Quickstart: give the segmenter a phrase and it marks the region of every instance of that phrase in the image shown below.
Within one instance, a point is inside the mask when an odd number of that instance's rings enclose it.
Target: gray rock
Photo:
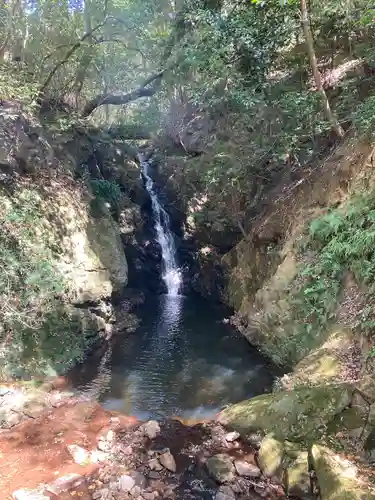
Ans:
[[[234,478],[234,467],[231,458],[227,455],[222,454],[218,454],[214,456],[207,459],[206,465],[210,476],[217,482],[220,484],[232,481]]]
[[[261,474],[260,470],[257,466],[247,462],[246,461],[236,460],[234,463],[235,468],[238,475],[244,477],[258,478]]]
[[[83,476],[79,474],[72,473],[61,477],[57,479],[46,487],[47,491],[48,491],[58,496],[63,493],[67,492],[77,487],[82,484],[86,480]]]
[[[163,466],[162,466],[157,458],[152,458],[154,459],[149,460],[148,465],[151,470],[160,471],[163,469]]]
[[[135,482],[133,478],[129,475],[122,475],[119,480],[119,487],[120,491],[129,491],[135,486]]]
[[[228,442],[233,442],[237,440],[240,436],[240,434],[236,431],[234,431],[227,434],[226,433],[225,440]]]
[[[19,413],[15,413],[17,412],[10,411],[9,413],[5,414],[3,414],[0,418],[0,427],[7,428],[11,428],[20,423],[22,419],[22,415]]]
[[[98,442],[97,447],[100,451],[108,453],[106,452],[109,452],[111,450],[112,446],[111,442],[108,441],[104,439],[100,439]]]
[[[153,500],[158,496],[158,492],[154,491],[156,492],[144,492],[142,495],[144,499],[145,500]]]
[[[162,466],[171,472],[176,472],[176,463],[174,457],[170,452],[169,450],[159,456],[159,460]]]
[[[131,490],[130,493],[132,496],[137,498],[141,493],[141,491],[142,491],[140,487],[135,485]]]
[[[148,475],[148,476],[150,479],[154,479],[155,480],[160,478],[160,473],[154,470],[151,470]]]
[[[150,439],[154,439],[160,432],[160,427],[158,422],[153,420],[152,420],[143,425],[143,430],[144,434]]]
[[[263,473],[265,475],[268,477],[276,476],[279,477],[282,473],[282,465],[284,453],[284,443],[274,438],[272,434],[268,434],[263,440],[260,447],[258,457],[258,462]]]
[[[218,490],[215,496],[215,500],[234,500],[236,499],[235,494],[232,489],[228,486],[221,486]]]
[[[137,471],[132,471],[131,473],[130,471],[130,476],[134,479],[135,483],[135,485],[140,487],[142,489],[146,488],[146,485],[147,481],[145,476],[141,473]]]
[[[41,492],[34,490],[21,489],[16,491],[12,494],[12,496],[13,500],[49,500],[50,498],[51,497],[45,495]]]
[[[103,488],[99,490],[98,490],[93,493],[92,494],[92,499],[95,500],[109,500],[112,498],[112,494],[110,490],[107,488]]]

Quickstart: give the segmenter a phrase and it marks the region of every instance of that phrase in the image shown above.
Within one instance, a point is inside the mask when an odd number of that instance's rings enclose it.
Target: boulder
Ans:
[[[282,473],[282,465],[284,453],[284,444],[276,439],[272,434],[265,436],[262,442],[259,451],[258,456],[258,460],[260,468],[265,476],[270,477],[281,477]]]
[[[375,500],[375,490],[363,481],[359,476],[357,467],[352,463],[347,460],[345,460],[328,448],[322,445],[314,444],[311,450],[312,464],[316,474],[322,500]]]
[[[207,459],[206,465],[210,476],[219,484],[230,482],[234,479],[234,472],[235,470],[231,459],[228,455],[222,454],[218,454]]]
[[[309,469],[308,451],[298,451],[295,459],[290,462],[285,471],[285,487],[290,496],[295,496],[302,499],[308,499],[312,497]]]
[[[317,387],[299,387],[290,392],[284,391],[258,396],[231,406],[223,410],[217,418],[220,423],[236,430],[243,436],[260,429],[268,433],[274,433],[275,437],[281,439],[300,440],[298,439],[312,440],[321,435],[326,425],[350,403],[353,390],[350,385],[344,384]]]

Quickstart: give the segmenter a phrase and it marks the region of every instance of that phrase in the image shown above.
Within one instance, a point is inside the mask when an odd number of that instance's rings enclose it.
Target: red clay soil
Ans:
[[[74,463],[71,456],[67,450],[67,444],[77,444],[89,450],[96,448],[96,436],[102,428],[110,425],[110,418],[115,414],[105,411],[98,403],[80,402],[72,402],[48,412],[35,419],[24,421],[10,430],[0,431],[0,490],[2,499],[8,499],[15,490],[23,488],[35,489],[42,483],[48,483],[59,477],[73,472],[85,475],[91,474],[97,466],[92,464],[84,467]],[[135,418],[116,415],[120,418],[120,427],[127,427],[135,422]]]

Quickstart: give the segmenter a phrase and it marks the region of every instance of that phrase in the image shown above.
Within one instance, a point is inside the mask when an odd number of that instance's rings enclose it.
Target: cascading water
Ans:
[[[162,274],[168,293],[154,296],[148,296],[146,303],[137,310],[137,315],[141,320],[135,334],[118,335],[100,360],[90,360],[78,368],[72,376],[73,384],[81,393],[98,397],[106,409],[118,411],[135,416],[141,420],[165,418],[178,415],[182,418],[203,419],[214,417],[222,406],[265,392],[266,388],[272,387],[273,370],[243,336],[232,330],[231,325],[223,322],[222,312],[193,294],[180,295],[182,276],[177,264],[176,251],[169,216],[160,204],[154,184],[149,174],[150,165],[139,156],[147,188],[151,198],[156,237],[161,247],[163,268]]]
[[[158,197],[154,189],[154,183],[148,172],[149,165],[147,161],[141,161],[144,176],[146,181],[145,184],[146,189],[150,195],[155,223],[156,238],[161,247],[162,254],[163,272],[162,277],[167,289],[168,295],[173,296],[178,296],[182,282],[181,272],[177,264],[176,257],[176,249],[173,234],[170,228],[170,218],[168,214],[164,209],[159,202]]]

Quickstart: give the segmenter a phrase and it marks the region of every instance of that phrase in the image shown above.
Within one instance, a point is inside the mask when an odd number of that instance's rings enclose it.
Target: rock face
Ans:
[[[261,429],[267,432],[273,432],[277,438],[294,440],[303,438],[314,439],[321,434],[322,428],[347,406],[350,402],[352,393],[350,386],[343,384],[311,388],[305,387],[297,388],[291,392],[282,391],[277,393],[262,395],[234,405],[222,411],[218,417],[219,422],[233,428],[243,435]]]
[[[113,294],[120,295],[128,283],[128,268],[119,228],[103,199],[94,193],[90,176],[83,181],[86,157],[82,151],[88,135],[87,131],[82,134],[76,133],[76,149],[72,155],[67,144],[69,138],[62,132],[50,134],[50,129],[44,128],[36,117],[29,115],[15,103],[2,103],[0,111],[0,217],[1,233],[9,235],[1,240],[1,248],[3,253],[12,255],[14,246],[25,247],[25,256],[17,256],[14,276],[9,285],[9,306],[17,312],[17,289],[28,289],[30,303],[36,316],[28,318],[32,328],[43,332],[33,346],[28,346],[29,358],[39,363],[41,373],[55,374],[65,372],[77,358],[82,356],[84,348],[102,333],[106,338],[110,334],[106,315],[88,310],[86,306],[95,307],[102,301],[109,301]],[[9,362],[0,361],[1,376],[24,376],[22,361],[11,367]],[[46,288],[38,287],[38,279]],[[27,273],[22,267],[27,261]],[[0,321],[6,323],[5,315]],[[12,304],[13,288],[15,297]],[[64,336],[56,333],[64,331]]]
[[[322,500],[375,500],[375,490],[371,488],[360,479],[357,468],[355,466],[334,453],[330,449],[320,445],[313,445],[311,452],[313,465],[316,473],[321,493]]]

